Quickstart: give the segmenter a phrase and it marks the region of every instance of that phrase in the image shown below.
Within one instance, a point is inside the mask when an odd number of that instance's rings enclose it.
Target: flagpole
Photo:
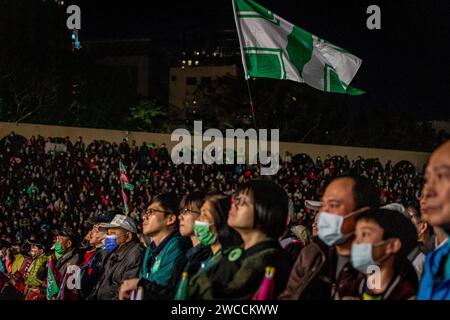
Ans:
[[[246,80],[246,81],[250,102],[252,116],[255,129],[257,129],[256,118],[255,114],[255,110],[253,101],[252,97],[249,83],[249,79]]]
[[[244,71],[244,78],[245,76],[248,91],[251,110],[255,130],[257,129],[255,113],[255,110],[251,93],[249,82],[249,78],[248,71],[245,59],[244,47],[243,46],[241,31],[238,20],[237,16],[235,0],[232,0],[232,4],[234,17],[240,46],[241,55]]]

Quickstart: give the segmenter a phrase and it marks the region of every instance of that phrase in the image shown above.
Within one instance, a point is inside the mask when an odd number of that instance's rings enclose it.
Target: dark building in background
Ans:
[[[236,30],[230,29],[220,29],[218,30],[195,30],[183,32],[181,36],[180,51],[175,62],[170,69],[169,98],[169,104],[173,107],[177,108],[180,112],[188,112],[195,110],[197,101],[196,95],[196,91],[199,85],[204,84],[208,84],[220,77],[225,76],[238,76],[241,63],[240,48]]]
[[[88,54],[93,61],[97,64],[101,66],[118,69],[127,74],[132,80],[135,91],[138,96],[145,98],[156,94],[157,90],[151,86],[157,78],[155,70],[151,66],[154,61],[152,58],[152,41],[149,39],[130,39],[126,40],[92,41],[84,42],[84,54]],[[152,84],[150,79],[154,79]]]

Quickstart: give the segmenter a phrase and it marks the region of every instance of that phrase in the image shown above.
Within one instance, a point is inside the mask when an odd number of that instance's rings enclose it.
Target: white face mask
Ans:
[[[373,258],[373,248],[379,246],[386,244],[386,241],[382,241],[376,244],[368,243],[355,244],[357,243],[352,244],[351,253],[351,260],[353,267],[362,273],[366,274],[370,273],[369,267],[371,266],[378,265],[389,256],[386,256],[376,261]]]
[[[341,216],[336,214],[325,212],[320,212],[317,224],[317,229],[319,238],[326,244],[329,246],[342,244],[343,243],[350,238],[353,232],[348,234],[343,234],[341,229],[345,219],[357,214],[361,213],[367,209],[363,208],[356,211],[350,213],[345,216]]]

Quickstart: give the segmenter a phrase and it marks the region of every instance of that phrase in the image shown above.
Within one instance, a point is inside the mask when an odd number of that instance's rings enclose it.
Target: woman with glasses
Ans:
[[[142,266],[140,270],[139,279],[133,279],[125,281],[120,288],[119,299],[129,299],[133,291],[138,289],[138,287],[143,287],[144,291],[143,299],[172,299],[175,292],[176,286],[185,262],[185,256],[187,251],[191,246],[189,239],[180,235],[178,228],[179,202],[174,193],[163,193],[154,197],[143,216],[142,223],[143,234],[152,237],[152,242],[146,249]]]
[[[242,246],[242,240],[239,234],[226,223],[228,218],[231,206],[231,197],[219,194],[208,195],[200,209],[200,214],[194,224],[194,233],[201,245],[210,248],[211,256],[202,262],[198,273],[192,277],[189,283],[189,296],[194,299],[201,295],[203,276],[201,275],[211,269],[221,260],[222,256],[234,248]]]
[[[210,246],[203,241],[202,243],[196,236],[194,228],[196,220],[200,217],[201,213],[200,211],[205,199],[205,194],[202,192],[194,192],[186,195],[180,206],[180,211],[179,218],[180,222],[179,229],[181,235],[190,239],[192,243],[192,248],[189,249],[186,254],[186,260],[183,272],[187,272],[189,276],[194,275],[200,269],[201,263],[209,258],[212,254]]]
[[[203,272],[199,272],[196,277],[196,287],[190,287],[190,299],[251,299],[258,289],[264,277],[266,266],[275,267],[274,290],[272,298],[277,296],[285,287],[290,273],[291,265],[289,256],[281,247],[278,240],[284,231],[288,216],[288,198],[286,192],[274,182],[266,180],[251,180],[240,186],[232,199],[232,203],[227,220],[228,226],[237,231],[243,241],[243,245],[227,250],[223,250],[218,262]]]

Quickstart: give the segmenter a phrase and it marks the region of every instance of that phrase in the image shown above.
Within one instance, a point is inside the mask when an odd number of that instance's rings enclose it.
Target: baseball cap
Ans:
[[[309,200],[305,200],[305,206],[309,209],[314,211],[318,211],[322,205],[322,202],[320,201]]]
[[[411,219],[411,218],[407,212],[405,208],[402,204],[398,203],[392,203],[379,207],[382,209],[387,209],[399,212],[409,219]]]
[[[137,229],[133,219],[127,216],[119,214],[117,214],[110,223],[100,223],[99,227],[104,229],[115,228],[119,227],[123,229],[133,233],[137,233]]]
[[[86,222],[89,227],[91,227],[97,224],[100,224],[111,223],[115,215],[107,213],[105,213],[103,214],[89,218]]]
[[[75,245],[77,245],[80,241],[81,243],[81,237],[78,232],[70,228],[67,228],[67,227],[60,230],[55,230],[55,235],[58,236],[64,236],[70,238]]]

